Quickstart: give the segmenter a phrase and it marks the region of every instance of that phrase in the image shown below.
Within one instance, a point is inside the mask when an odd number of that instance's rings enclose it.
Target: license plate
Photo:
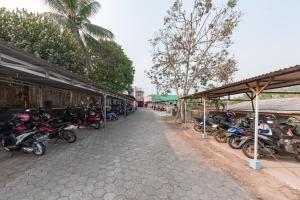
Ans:
[[[217,128],[219,126],[217,124],[213,124],[212,126],[213,128]]]

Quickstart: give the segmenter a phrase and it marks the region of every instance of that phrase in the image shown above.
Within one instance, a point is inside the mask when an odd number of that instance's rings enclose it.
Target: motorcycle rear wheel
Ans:
[[[228,142],[227,140],[229,146],[234,149],[239,149],[242,147],[238,144],[240,143],[240,138],[233,136],[232,136],[228,138]]]
[[[65,130],[62,134],[63,139],[67,141],[69,143],[73,143],[77,140],[77,136],[76,135],[73,131],[69,130]]]
[[[214,135],[215,140],[220,143],[226,143],[227,139],[225,132],[223,129],[219,129],[219,131],[218,129]]]
[[[34,141],[32,145],[33,150],[33,154],[37,156],[41,156],[45,154],[46,150],[46,146],[42,143],[40,142]]]

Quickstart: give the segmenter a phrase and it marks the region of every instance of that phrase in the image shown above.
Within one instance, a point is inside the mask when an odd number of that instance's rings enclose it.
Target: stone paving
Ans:
[[[73,200],[78,199],[82,200],[95,199],[113,200],[130,199],[142,200],[146,199],[153,200],[160,199],[171,200],[194,200],[235,199],[239,200],[251,199],[251,195],[246,192],[228,175],[209,165],[202,159],[200,154],[178,136],[179,131],[173,131],[160,121],[162,117],[151,111],[140,110],[132,115],[111,125],[103,130],[80,130],[78,143],[70,144],[60,143],[56,145],[50,145],[49,150],[45,156],[38,158],[32,155],[17,154],[10,158],[0,159],[0,200],[35,200],[39,199],[56,200]]]

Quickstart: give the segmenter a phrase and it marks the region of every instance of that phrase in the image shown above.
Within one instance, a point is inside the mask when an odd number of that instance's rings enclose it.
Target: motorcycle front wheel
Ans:
[[[220,143],[226,143],[227,139],[225,132],[223,129],[218,129],[220,130],[217,130],[214,136],[215,140]]]
[[[73,143],[77,140],[77,136],[76,135],[73,131],[69,130],[64,130],[64,132],[62,134],[63,139],[65,140],[69,143]]]
[[[34,141],[32,145],[33,150],[33,154],[37,156],[41,156],[45,154],[46,150],[46,146],[42,143],[40,142]]]
[[[99,129],[100,127],[101,126],[99,121],[98,121],[94,123],[93,128],[95,129]]]
[[[204,127],[197,124],[194,125],[194,130],[198,132],[202,132],[203,128]]]
[[[240,149],[241,148],[239,144],[240,144],[241,141],[239,137],[233,136],[232,136],[228,138],[228,142],[227,140],[229,146],[234,149]]]
[[[11,151],[7,146],[6,148],[5,141],[3,138],[1,141],[1,146],[5,151],[10,152]]]
[[[255,141],[251,140],[247,142],[242,146],[242,151],[246,157],[247,157],[251,159],[255,158],[254,157],[254,142]],[[258,157],[260,157],[259,150],[259,145],[258,148]]]

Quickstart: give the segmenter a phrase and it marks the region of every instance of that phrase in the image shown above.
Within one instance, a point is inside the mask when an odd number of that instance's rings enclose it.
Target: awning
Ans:
[[[256,88],[262,88],[263,90],[267,90],[288,87],[293,86],[300,85],[300,65],[295,65],[297,66],[287,68],[272,72],[264,74],[240,81],[212,89],[196,93],[181,98],[186,99],[196,99],[204,97],[209,99],[214,98],[250,92],[252,93],[251,89]]]
[[[42,84],[61,89],[80,91],[96,95],[103,94],[116,98],[125,99],[133,101],[134,97],[114,92],[87,79],[81,76],[64,69],[64,67],[52,64],[42,59],[36,57],[24,51],[14,47],[4,42],[0,42],[0,78],[2,82],[19,82],[31,84]]]

